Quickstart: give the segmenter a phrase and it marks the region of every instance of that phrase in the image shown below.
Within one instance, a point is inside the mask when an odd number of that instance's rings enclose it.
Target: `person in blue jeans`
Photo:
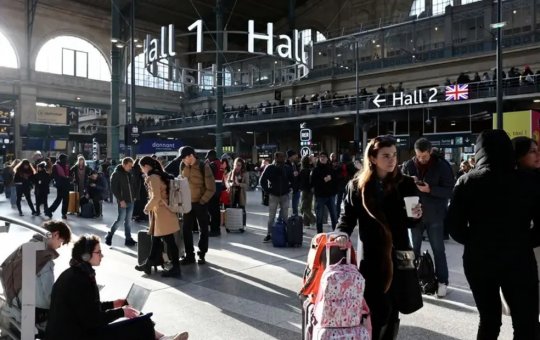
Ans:
[[[135,195],[134,186],[134,182],[131,176],[131,172],[134,162],[132,158],[127,157],[122,160],[121,164],[116,167],[111,177],[111,190],[118,203],[118,217],[111,227],[105,238],[105,243],[110,246],[112,243],[112,238],[121,223],[124,222],[125,240],[125,246],[134,246],[138,243],[132,238],[131,231],[131,223],[134,207]]]
[[[337,192],[337,177],[329,162],[328,154],[325,152],[320,152],[318,160],[314,169],[312,170],[310,179],[311,185],[314,189],[316,207],[315,207],[317,223],[317,232],[319,233],[323,232],[323,218],[325,207],[327,207],[330,215],[332,226],[332,230],[334,230],[337,224],[337,220],[335,202],[335,196]]]
[[[448,203],[451,196],[454,185],[454,176],[450,164],[443,158],[432,152],[432,146],[429,140],[420,137],[415,143],[414,147],[416,155],[410,160],[404,163],[402,169],[403,173],[414,178],[424,213],[422,221],[417,227],[411,230],[414,251],[417,259],[420,255],[424,229],[426,230],[434,255],[435,269],[438,282],[437,296],[441,298],[446,296],[449,277],[444,241],[444,220],[446,216]]]

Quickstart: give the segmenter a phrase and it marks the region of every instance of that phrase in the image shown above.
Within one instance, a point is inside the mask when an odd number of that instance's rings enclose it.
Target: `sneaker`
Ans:
[[[437,297],[440,298],[444,298],[447,294],[447,284],[440,283],[438,284]]]
[[[268,235],[263,239],[263,243],[267,243],[271,241],[271,237],[272,236]]]
[[[193,257],[184,257],[180,260],[180,264],[182,265],[186,265],[193,264],[195,263],[195,258]]]
[[[184,332],[175,335],[167,336],[163,336],[158,340],[188,340],[189,337],[188,332]]]
[[[124,245],[129,247],[137,245],[137,242],[135,240],[131,239],[126,239],[125,243],[126,244]]]

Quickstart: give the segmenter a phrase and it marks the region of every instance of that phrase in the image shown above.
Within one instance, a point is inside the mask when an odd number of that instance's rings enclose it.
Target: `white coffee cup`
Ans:
[[[409,197],[404,197],[406,211],[408,217],[416,217],[416,215],[414,215],[412,210],[419,204],[419,196],[407,196]]]

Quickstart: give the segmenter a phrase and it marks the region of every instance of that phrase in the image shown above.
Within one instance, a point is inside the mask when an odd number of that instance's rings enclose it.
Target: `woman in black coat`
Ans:
[[[95,276],[94,266],[99,266],[103,257],[101,249],[99,237],[92,235],[84,235],[74,244],[69,268],[62,273],[54,284],[51,297],[51,304],[45,339],[64,340],[117,340],[121,339],[148,340],[160,339],[165,340],[185,340],[189,337],[187,333],[182,333],[175,336],[165,336],[154,330],[154,325],[150,318],[151,314],[141,316],[140,312],[127,305],[127,301],[123,299],[106,302],[101,302]],[[111,323],[122,317],[126,317],[128,320]]]
[[[538,188],[538,177],[534,172],[514,169],[516,164],[511,142],[506,132],[502,130],[489,130],[481,133],[477,140],[475,157],[476,165],[473,170],[459,178],[454,190],[445,223],[449,228],[451,236],[458,242],[464,245],[463,262],[465,274],[473,294],[480,316],[477,339],[497,339],[500,331],[501,319],[501,302],[499,290],[501,290],[510,308],[514,332],[514,339],[537,339],[535,334],[538,321],[538,278],[533,246],[539,245],[540,223],[540,192]],[[535,222],[531,229],[531,221]]]
[[[396,288],[393,284],[394,272],[394,250],[412,250],[408,234],[408,228],[413,227],[423,213],[419,204],[412,210],[416,219],[408,218],[405,208],[404,197],[409,196],[417,196],[416,187],[413,179],[400,173],[397,166],[397,151],[395,139],[389,136],[379,136],[369,142],[364,158],[364,168],[348,183],[344,201],[345,209],[337,228],[340,231],[345,232],[350,236],[357,224],[359,228],[359,237],[363,244],[363,259],[360,266],[360,270],[365,279],[366,284],[364,297],[371,311],[373,332],[373,339],[396,339],[399,327],[397,302],[401,297],[396,292]],[[342,236],[335,239],[339,243],[345,243],[348,239]]]
[[[32,202],[31,194],[32,184],[32,178],[36,172],[34,168],[28,160],[24,159],[14,168],[14,183],[16,186],[16,190],[17,196],[16,203],[20,216],[23,216],[21,205],[22,196],[24,195],[27,202],[32,212],[32,215],[37,215],[34,206]]]

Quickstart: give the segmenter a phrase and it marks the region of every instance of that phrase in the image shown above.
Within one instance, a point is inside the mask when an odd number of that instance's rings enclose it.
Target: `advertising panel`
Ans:
[[[539,145],[540,143],[540,112],[536,111],[531,111],[531,125],[532,133],[531,138],[533,138]]]
[[[508,134],[510,138],[521,136],[531,137],[532,133],[531,128],[531,111],[515,111],[513,112],[505,112],[503,115],[503,128]],[[497,125],[497,114],[495,113],[493,117],[493,128],[496,129]]]
[[[58,124],[67,125],[67,108],[63,107],[45,107],[37,106],[36,109],[36,122],[51,124]]]

